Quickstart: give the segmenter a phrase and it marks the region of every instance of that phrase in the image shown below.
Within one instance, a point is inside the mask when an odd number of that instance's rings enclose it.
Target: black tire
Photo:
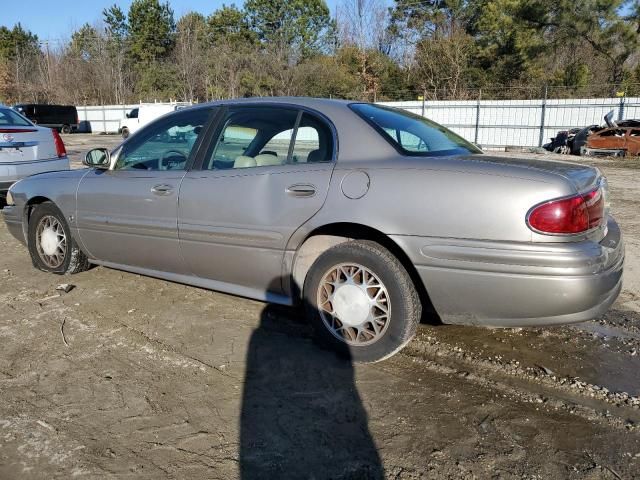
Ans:
[[[70,134],[71,132],[71,127],[68,125],[63,125],[61,129],[61,132],[64,134]]]
[[[51,202],[46,202],[36,206],[31,215],[29,220],[28,231],[28,249],[34,266],[39,269],[46,272],[58,274],[72,274],[81,272],[89,269],[90,265],[86,255],[82,252],[73,238],[67,223],[61,211]],[[62,250],[64,254],[60,265],[49,265],[41,255],[37,243],[37,231],[41,221],[47,217],[53,217],[58,221],[65,235],[65,246]]]
[[[125,139],[129,137],[130,133],[129,129],[127,127],[123,127],[121,130],[121,137]]]
[[[307,316],[314,329],[317,342],[322,346],[335,351],[339,354],[359,363],[368,363],[381,361],[400,351],[414,336],[421,316],[422,308],[418,293],[407,271],[393,254],[376,242],[360,240],[356,240],[343,243],[330,248],[318,257],[311,267],[306,277],[304,287],[304,300]],[[321,283],[337,266],[352,263],[364,267],[371,272],[384,287],[388,300],[389,314],[381,333],[376,333],[377,339],[371,343],[359,345],[345,341],[344,334],[334,333],[322,318],[339,318],[328,314],[319,306],[324,291],[320,289]],[[366,322],[360,326],[374,327]],[[337,310],[337,306],[331,306],[331,310]],[[370,300],[375,290],[368,295]],[[361,334],[356,333],[356,342]]]

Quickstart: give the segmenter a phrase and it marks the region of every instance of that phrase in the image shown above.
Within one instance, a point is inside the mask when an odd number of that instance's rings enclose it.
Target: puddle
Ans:
[[[626,340],[631,339],[636,340],[640,340],[640,333],[631,332],[614,326],[603,325],[597,322],[584,322],[586,323],[577,324],[571,327],[580,330],[595,333],[602,337],[615,338],[622,340]]]
[[[523,367],[543,367],[559,377],[576,377],[591,384],[602,386],[613,392],[623,391],[635,396],[640,395],[640,356],[631,356],[625,352],[616,351],[600,339],[577,334],[576,327],[571,326],[527,329],[490,329],[474,327],[446,326],[424,327],[419,332],[431,337],[448,346],[453,353],[455,348],[478,355],[483,359],[490,361],[497,358],[507,362],[515,360]],[[613,327],[600,325],[595,322],[589,322],[596,334],[619,338],[623,335],[635,338],[637,334]]]

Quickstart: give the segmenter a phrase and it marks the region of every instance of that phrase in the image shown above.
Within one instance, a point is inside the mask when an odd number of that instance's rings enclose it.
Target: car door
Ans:
[[[333,168],[335,138],[331,127],[326,121],[315,114],[284,106],[245,106],[232,106],[222,115],[212,143],[200,166],[186,174],[181,186],[178,219],[181,252],[190,271],[199,277],[216,282],[214,288],[267,300],[284,292],[282,280],[284,251],[291,235],[320,209],[325,200]]]
[[[212,113],[212,108],[200,108],[185,110],[159,120],[132,137],[114,155],[110,170],[93,169],[89,171],[80,182],[77,194],[77,224],[81,241],[91,257],[109,264],[125,265],[163,272],[185,273],[184,264],[180,257],[177,230],[177,206],[180,183],[202,140],[205,125]]]

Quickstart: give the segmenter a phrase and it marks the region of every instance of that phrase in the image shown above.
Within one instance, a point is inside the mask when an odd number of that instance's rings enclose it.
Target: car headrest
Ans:
[[[317,149],[310,152],[307,157],[307,163],[320,162],[324,160],[324,156],[322,151],[319,149]]]
[[[255,157],[255,161],[258,166],[266,166],[281,165],[283,162],[279,159],[277,155],[265,154],[260,154]]]
[[[234,168],[243,168],[256,167],[257,165],[256,159],[252,157],[242,155],[235,158],[233,169]]]

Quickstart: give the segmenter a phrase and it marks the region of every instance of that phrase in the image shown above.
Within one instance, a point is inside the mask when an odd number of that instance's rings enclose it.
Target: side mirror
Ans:
[[[130,113],[127,113],[125,114],[126,118],[130,118]]]
[[[87,152],[83,164],[92,168],[104,169],[108,169],[110,165],[110,153],[108,149],[104,148],[96,148]]]

